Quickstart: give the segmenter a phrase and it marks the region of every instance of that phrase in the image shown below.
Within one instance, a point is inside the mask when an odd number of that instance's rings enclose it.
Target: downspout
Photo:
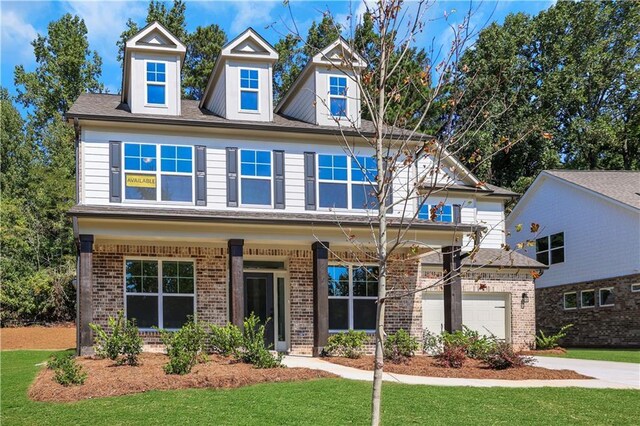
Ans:
[[[72,223],[74,239],[76,246],[76,276],[73,282],[76,292],[76,345],[77,355],[80,355],[80,330],[79,320],[80,316],[80,294],[78,282],[80,273],[79,241],[78,220],[76,216],[72,216]],[[79,204],[80,191],[79,188],[79,145],[81,130],[78,118],[74,118],[73,122],[75,134],[74,144],[75,154],[75,197],[76,205]]]

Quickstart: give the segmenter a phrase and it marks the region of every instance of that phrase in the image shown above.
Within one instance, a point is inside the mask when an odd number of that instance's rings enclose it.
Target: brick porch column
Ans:
[[[319,356],[327,342],[328,336],[328,254],[329,242],[316,242],[312,244],[313,258],[313,296],[314,318],[314,332],[312,356]]]
[[[445,331],[451,333],[457,330],[462,330],[462,282],[460,274],[461,270],[461,246],[448,246],[442,248],[443,260],[444,296],[444,323]]]
[[[244,313],[244,299],[243,276],[243,249],[244,239],[230,239],[228,243],[229,271],[229,319],[231,323],[241,328],[243,327]]]
[[[78,355],[92,354],[93,337],[89,325],[93,320],[93,309],[92,296],[93,278],[92,274],[93,258],[93,249],[94,235],[79,235],[79,274],[77,282],[78,301],[77,306],[77,351]]]

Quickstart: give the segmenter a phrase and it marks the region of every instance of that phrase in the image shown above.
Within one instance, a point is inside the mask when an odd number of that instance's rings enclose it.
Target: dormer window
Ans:
[[[154,105],[166,105],[166,67],[165,63],[159,62],[147,62],[146,67],[147,102],[147,104]]]
[[[331,76],[329,78],[329,104],[331,115],[335,118],[342,118],[347,116],[347,77]]]
[[[240,68],[240,109],[244,111],[253,111],[257,112],[259,109],[259,73],[257,69],[248,69]]]

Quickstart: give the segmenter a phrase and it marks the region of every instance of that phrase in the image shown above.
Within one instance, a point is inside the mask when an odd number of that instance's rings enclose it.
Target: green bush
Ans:
[[[116,361],[117,365],[127,364],[130,365],[138,365],[138,355],[142,352],[143,341],[133,320],[127,320],[124,316],[123,312],[119,311],[116,317],[108,317],[108,327],[109,331],[105,331],[101,326],[93,323],[90,326],[94,333],[96,343],[93,348],[98,356]]]
[[[567,330],[574,326],[572,324],[567,324],[560,329],[557,333],[549,336],[546,336],[542,330],[539,331],[539,335],[536,338],[536,348],[541,350],[545,350],[557,348],[559,340],[563,338],[567,335]]]
[[[244,362],[253,364],[257,368],[273,368],[282,367],[282,354],[273,355],[270,351],[271,347],[266,347],[264,342],[265,324],[261,324],[258,317],[252,314],[244,320],[244,326],[242,334],[242,348],[239,352],[239,359]]]
[[[324,350],[324,355],[333,356],[343,356],[349,358],[360,358],[362,355],[364,350],[364,346],[368,339],[366,332],[360,331],[349,330],[346,332],[338,333],[330,336]]]
[[[534,362],[533,358],[520,355],[515,353],[512,346],[505,342],[497,342],[491,349],[489,352],[484,355],[483,360],[491,369],[501,370],[509,368],[525,366],[526,365],[530,365]]]
[[[72,354],[65,354],[52,357],[47,364],[47,368],[54,370],[54,380],[58,383],[64,386],[81,385],[85,382],[87,375],[76,361]]]
[[[164,371],[168,374],[176,374],[183,375],[189,373],[193,367],[200,361],[206,360],[205,350],[206,333],[202,326],[191,319],[179,330],[174,332],[160,329],[161,340],[166,347],[167,354],[169,357],[169,363],[164,366]]]
[[[403,362],[408,358],[413,357],[415,353],[419,348],[419,344],[416,338],[413,337],[403,329],[399,329],[395,334],[388,335],[384,344],[384,358],[396,363]]]
[[[234,356],[238,359],[240,350],[243,344],[243,333],[238,327],[230,323],[225,326],[210,325],[209,344],[212,352],[218,354],[225,356]]]
[[[436,356],[438,363],[445,367],[452,368],[461,368],[466,360],[466,354],[465,347],[458,345],[454,343],[445,342],[442,349]]]
[[[466,357],[474,359],[483,359],[484,355],[490,351],[494,347],[497,342],[495,336],[483,336],[463,325],[463,330],[458,330],[453,333],[443,332],[438,336],[425,329],[423,340],[423,352],[436,356],[440,354],[444,349],[445,344],[451,347],[458,347],[463,349]]]

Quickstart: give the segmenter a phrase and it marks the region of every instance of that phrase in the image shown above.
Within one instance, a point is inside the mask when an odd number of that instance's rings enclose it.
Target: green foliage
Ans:
[[[567,324],[562,327],[557,333],[549,336],[546,336],[544,332],[541,329],[536,337],[536,348],[542,350],[553,349],[558,347],[558,342],[567,335],[567,330],[574,326],[573,324]]]
[[[143,341],[133,320],[127,320],[124,316],[123,312],[119,311],[116,317],[108,317],[108,324],[109,331],[106,331],[99,325],[91,323],[90,326],[95,336],[96,343],[94,349],[98,356],[107,358],[116,361],[117,365],[127,364],[130,365],[138,365],[138,355],[142,352]]]
[[[368,339],[366,332],[360,331],[348,330],[347,332],[343,332],[331,335],[328,339],[327,344],[324,349],[325,354],[329,356],[342,356],[353,359],[362,357],[364,346]]]
[[[243,344],[243,333],[238,327],[230,323],[225,326],[210,325],[209,342],[210,347],[213,353],[219,354],[225,356],[233,356],[238,358]]]
[[[47,364],[47,368],[54,370],[54,380],[58,383],[64,386],[81,385],[85,382],[87,375],[76,361],[72,354],[67,354],[69,353],[51,357]]]
[[[199,26],[191,33],[186,36],[185,41],[187,49],[183,71],[182,83],[187,97],[191,99],[201,99],[204,93],[209,78],[213,69],[214,65],[223,45],[226,44],[227,38],[225,31],[215,24],[203,27]]]
[[[485,336],[464,326],[462,330],[458,330],[453,333],[444,332],[437,336],[426,329],[423,338],[423,349],[426,353],[437,356],[444,351],[445,346],[456,347],[462,348],[467,357],[475,359],[483,359],[484,355],[490,351],[494,347],[497,342],[495,336]]]
[[[399,329],[396,333],[388,335],[384,343],[384,358],[396,363],[402,362],[408,358],[413,357],[415,353],[419,348],[420,346],[416,338],[413,337],[403,329]]]
[[[501,370],[509,368],[515,368],[533,364],[533,358],[520,355],[515,353],[511,344],[504,342],[496,342],[488,352],[482,358],[485,363],[492,369]]]
[[[189,373],[193,367],[200,361],[206,360],[205,351],[206,333],[203,327],[191,319],[179,330],[174,332],[160,329],[161,339],[166,348],[169,361],[164,367],[164,371],[168,374],[176,374],[183,375]]]
[[[266,324],[261,324],[259,318],[253,312],[251,315],[244,320],[242,342],[242,350],[239,355],[241,361],[252,364],[257,368],[273,368],[282,367],[282,354],[273,355],[270,351],[271,347],[265,347],[264,336]]]

